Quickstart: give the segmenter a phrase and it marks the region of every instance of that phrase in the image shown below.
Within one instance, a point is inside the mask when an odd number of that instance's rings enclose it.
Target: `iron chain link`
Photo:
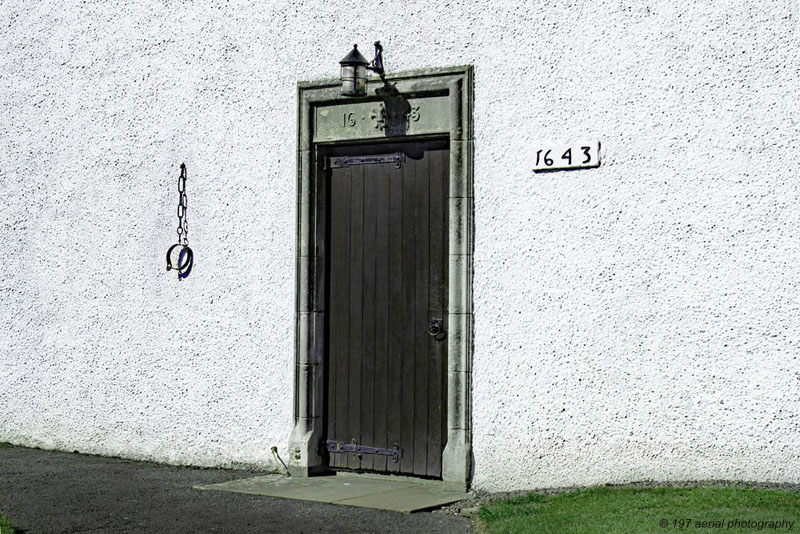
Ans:
[[[177,234],[179,243],[185,246],[188,246],[188,220],[187,216],[188,202],[188,198],[186,192],[186,168],[185,164],[181,164],[181,173],[178,181],[179,203],[177,210],[178,220]]]

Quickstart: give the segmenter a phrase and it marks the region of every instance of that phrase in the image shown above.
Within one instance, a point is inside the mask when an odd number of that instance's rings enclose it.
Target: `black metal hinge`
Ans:
[[[327,440],[327,451],[333,453],[345,453],[374,454],[391,456],[394,463],[397,463],[402,457],[402,449],[396,444],[390,449],[385,449],[360,445],[353,443],[348,444],[348,443],[331,440]]]
[[[406,157],[404,153],[399,152],[391,155],[357,157],[353,156],[337,157],[331,159],[331,168],[345,168],[354,165],[393,163],[399,169],[406,159]]]

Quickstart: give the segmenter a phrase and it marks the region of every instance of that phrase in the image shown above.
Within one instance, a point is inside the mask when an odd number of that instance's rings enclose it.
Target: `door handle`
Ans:
[[[438,340],[444,339],[445,333],[443,327],[443,323],[441,319],[432,319],[429,326],[428,330],[428,334]]]

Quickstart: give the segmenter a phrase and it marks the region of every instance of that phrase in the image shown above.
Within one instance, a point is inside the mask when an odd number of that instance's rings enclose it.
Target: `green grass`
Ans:
[[[14,534],[16,531],[14,526],[6,516],[0,513],[0,534]]]
[[[680,488],[619,488],[602,487],[551,496],[535,494],[508,500],[492,502],[482,508],[479,514],[482,531],[492,534],[541,533],[574,534],[644,534],[676,532],[695,534],[713,532],[748,533],[789,532],[788,523],[778,530],[762,522],[760,531],[758,521],[793,522],[790,532],[800,532],[800,493],[781,491],[712,487]],[[728,523],[737,520],[755,522],[750,528]],[[715,528],[713,521],[721,522],[721,528]],[[660,525],[662,520],[667,520],[667,526]],[[684,527],[680,529],[680,520],[684,520]]]

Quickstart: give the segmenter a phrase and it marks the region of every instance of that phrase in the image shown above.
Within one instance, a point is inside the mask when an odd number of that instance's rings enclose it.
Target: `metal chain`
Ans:
[[[177,234],[178,236],[178,242],[185,246],[188,245],[188,220],[187,216],[188,202],[188,198],[186,192],[186,166],[182,162],[181,167],[181,173],[178,181],[179,203],[177,210],[178,220]]]
[[[177,210],[178,220],[177,234],[178,236],[178,242],[170,247],[167,252],[166,257],[167,271],[177,268],[179,281],[186,278],[192,270],[194,254],[188,244],[188,220],[187,216],[188,204],[188,199],[186,191],[186,181],[187,177],[186,166],[182,162],[181,167],[181,173],[178,182],[179,202]],[[171,255],[176,248],[181,248],[178,257],[178,265],[173,267]]]

